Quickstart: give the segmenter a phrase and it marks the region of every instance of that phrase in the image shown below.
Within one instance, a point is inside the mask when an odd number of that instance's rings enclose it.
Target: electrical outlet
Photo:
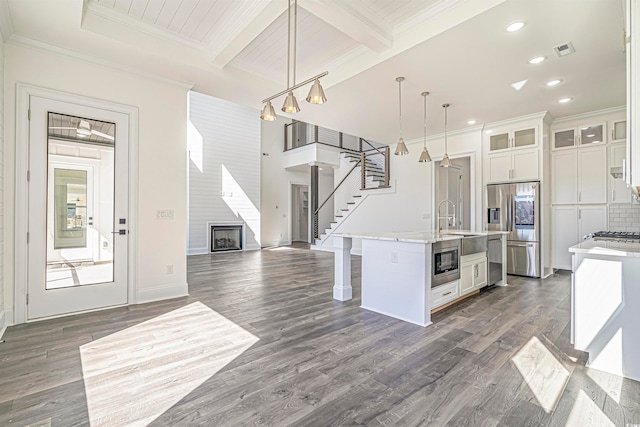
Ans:
[[[166,273],[169,274],[174,274],[174,266],[172,265],[167,265],[166,268]]]
[[[398,252],[391,252],[391,263],[398,263]]]
[[[423,214],[422,218],[426,220],[431,218],[431,215],[428,213],[423,213]]]
[[[103,241],[102,246],[103,248],[107,248],[109,244],[108,241]]]

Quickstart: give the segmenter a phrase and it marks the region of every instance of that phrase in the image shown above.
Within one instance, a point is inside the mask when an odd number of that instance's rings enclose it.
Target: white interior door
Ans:
[[[30,96],[29,146],[28,221],[27,319],[34,319],[123,304],[127,304],[128,213],[128,115],[39,97]]]

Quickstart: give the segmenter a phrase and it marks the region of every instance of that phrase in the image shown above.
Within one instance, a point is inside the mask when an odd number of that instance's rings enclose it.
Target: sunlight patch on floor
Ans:
[[[583,390],[580,390],[567,421],[564,427],[614,427],[615,425],[587,395]]]
[[[620,403],[620,397],[622,390],[623,381],[624,381],[623,377],[615,375],[605,372],[594,369],[587,369],[587,375],[603,390],[617,403]]]
[[[145,426],[162,414],[255,343],[258,338],[238,325],[198,301],[186,306],[84,345],[80,349],[89,417],[91,426]]]
[[[512,359],[523,378],[533,393],[541,407],[548,413],[554,409],[568,382],[570,374],[556,358],[537,337],[532,337],[528,342]]]
[[[23,427],[51,427],[51,418],[46,418],[46,419],[39,421],[35,423],[29,424]]]

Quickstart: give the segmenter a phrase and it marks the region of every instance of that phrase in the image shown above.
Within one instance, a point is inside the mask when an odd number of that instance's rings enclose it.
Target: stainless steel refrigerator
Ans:
[[[486,198],[486,229],[490,231],[509,231],[507,238],[507,273],[511,274],[539,278],[541,273],[540,238],[540,181],[535,181],[528,182],[497,184],[487,185]]]

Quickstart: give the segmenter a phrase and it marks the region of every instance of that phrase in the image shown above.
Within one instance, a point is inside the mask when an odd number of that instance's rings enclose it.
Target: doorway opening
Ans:
[[[309,197],[309,185],[291,184],[291,199],[292,203],[291,224],[292,233],[291,238],[292,242],[304,242],[309,243],[311,234],[310,230]]]
[[[436,229],[444,228],[448,225],[448,229],[471,230],[471,161],[470,157],[450,158],[452,166],[447,168],[442,168],[439,161],[434,162],[435,178],[435,217]],[[455,207],[455,210],[450,203],[442,203],[446,200],[450,200]],[[442,218],[439,224],[438,217]],[[437,210],[440,206],[440,212]]]

